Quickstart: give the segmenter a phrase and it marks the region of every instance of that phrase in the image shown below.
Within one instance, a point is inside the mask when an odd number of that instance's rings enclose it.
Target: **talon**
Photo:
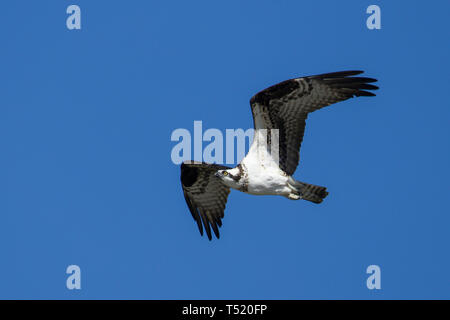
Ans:
[[[298,200],[302,199],[302,196],[300,194],[296,193],[292,193],[288,195],[288,198],[292,200]]]

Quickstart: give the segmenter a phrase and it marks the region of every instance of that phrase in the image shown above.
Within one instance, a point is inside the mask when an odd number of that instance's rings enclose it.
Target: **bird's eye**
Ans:
[[[224,176],[227,176],[228,174],[227,170],[226,172],[225,170],[223,173]]]

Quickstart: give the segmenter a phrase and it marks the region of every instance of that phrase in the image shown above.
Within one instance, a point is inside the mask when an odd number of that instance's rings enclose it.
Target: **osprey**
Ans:
[[[181,183],[185,199],[191,213],[198,226],[201,235],[203,235],[203,225],[210,241],[211,237],[211,227],[218,238],[227,199],[231,188],[253,195],[280,195],[292,200],[302,199],[315,203],[321,203],[328,194],[325,187],[297,181],[292,176],[299,162],[299,151],[304,134],[305,122],[309,113],[338,102],[360,96],[376,96],[371,92],[365,90],[377,90],[377,86],[369,84],[378,80],[365,77],[355,77],[364,71],[344,71],[290,79],[270,87],[254,95],[250,101],[255,131],[254,138],[247,155],[235,168],[200,162],[186,161],[181,164]]]

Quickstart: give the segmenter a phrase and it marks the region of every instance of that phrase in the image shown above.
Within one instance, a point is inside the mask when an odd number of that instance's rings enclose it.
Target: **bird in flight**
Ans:
[[[359,96],[376,96],[371,91],[379,88],[372,84],[376,79],[364,77],[356,77],[364,71],[344,71],[303,77],[287,80],[263,90],[252,97],[250,101],[254,125],[254,138],[248,153],[234,169],[222,165],[191,161],[186,161],[181,164],[181,182],[185,200],[201,234],[204,228],[209,239],[212,239],[211,228],[218,239],[220,237],[218,227],[221,227],[227,200],[231,188],[253,195],[280,195],[292,200],[305,200],[315,203],[321,203],[328,194],[325,187],[298,181],[292,177],[299,162],[299,152],[304,133],[307,116],[312,112],[335,103]]]

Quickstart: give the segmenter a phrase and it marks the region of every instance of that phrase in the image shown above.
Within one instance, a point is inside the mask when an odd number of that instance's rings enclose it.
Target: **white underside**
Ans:
[[[249,151],[245,158],[241,162],[247,170],[248,176],[248,184],[247,193],[257,195],[280,195],[292,198],[296,196],[291,194],[295,189],[288,184],[289,176],[280,169],[278,163],[278,150],[274,141],[274,136],[272,136],[272,149],[270,154],[268,150],[266,141],[267,137],[267,130],[263,129],[256,129],[254,135],[254,139]],[[255,122],[256,128],[263,127],[262,122],[261,115],[257,113],[255,115]],[[275,137],[278,142],[278,135]]]

